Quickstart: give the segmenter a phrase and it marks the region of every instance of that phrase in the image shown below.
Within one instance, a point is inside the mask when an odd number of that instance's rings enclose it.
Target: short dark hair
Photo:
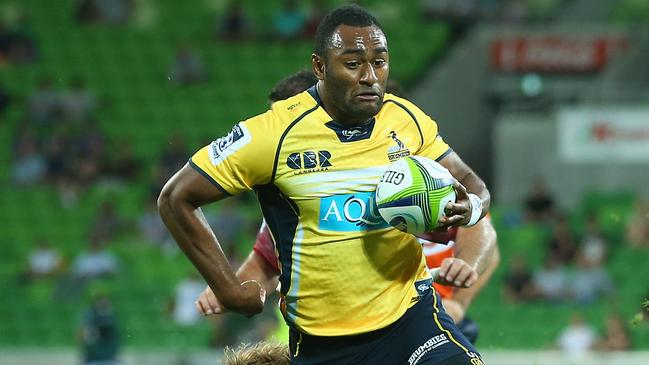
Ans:
[[[276,84],[270,92],[268,97],[271,102],[274,102],[286,99],[304,91],[316,84],[318,80],[311,70],[307,70],[305,69],[291,75],[283,79]]]
[[[314,53],[322,57],[326,57],[327,46],[330,39],[338,26],[345,25],[360,27],[376,26],[384,33],[383,28],[376,18],[363,8],[355,4],[339,6],[331,11],[323,18],[318,27],[315,34],[315,44]]]

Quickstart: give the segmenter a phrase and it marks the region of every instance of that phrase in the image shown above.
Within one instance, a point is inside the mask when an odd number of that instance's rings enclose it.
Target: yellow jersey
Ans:
[[[420,155],[439,160],[452,151],[438,134],[436,123],[410,102],[386,93],[382,108],[374,118],[362,125],[348,128],[333,120],[324,109],[314,86],[303,93],[276,103],[266,112],[235,125],[231,132],[199,150],[190,160],[190,164],[223,192],[231,195],[252,189],[256,191],[264,217],[270,229],[280,266],[280,291],[286,302],[285,317],[288,324],[305,333],[322,336],[354,335],[386,327],[402,316],[431,285],[421,245],[415,237],[392,228],[379,216],[374,200],[375,188],[387,166],[393,161],[408,155]]]

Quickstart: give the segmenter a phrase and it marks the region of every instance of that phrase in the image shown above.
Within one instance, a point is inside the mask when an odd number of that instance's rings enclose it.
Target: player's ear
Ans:
[[[320,80],[324,79],[325,66],[322,57],[316,53],[312,54],[312,67],[314,75]]]

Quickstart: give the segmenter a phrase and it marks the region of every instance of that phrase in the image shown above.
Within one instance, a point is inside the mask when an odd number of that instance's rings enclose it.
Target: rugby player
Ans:
[[[276,248],[281,272],[279,279],[283,314],[290,328],[290,356],[293,364],[349,363],[473,365],[482,363],[476,350],[460,332],[443,308],[438,294],[434,291],[421,246],[415,237],[389,227],[373,208],[373,189],[386,165],[399,158],[413,154],[437,160],[456,177],[457,202],[446,207],[447,216],[440,219],[441,226],[472,226],[488,212],[490,195],[482,181],[439,136],[436,123],[410,102],[384,92],[389,70],[389,55],[386,37],[379,22],[356,4],[337,8],[325,16],[317,31],[312,66],[319,83],[307,91],[277,103],[267,112],[237,124],[229,134],[198,151],[190,160],[164,187],[158,201],[161,217],[181,248],[204,277],[223,307],[247,315],[254,315],[262,310],[266,292],[257,281],[238,281],[200,209],[201,206],[247,190],[255,189]],[[464,283],[470,286],[478,278],[474,271]],[[447,275],[458,260],[453,259],[446,273],[442,267],[441,276]]]

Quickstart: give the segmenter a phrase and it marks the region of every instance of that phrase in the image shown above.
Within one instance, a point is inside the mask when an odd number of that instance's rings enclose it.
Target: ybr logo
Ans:
[[[348,232],[353,231],[363,231],[384,228],[388,227],[388,223],[383,220],[378,211],[375,201],[374,192],[362,192],[354,194],[335,195],[321,199],[320,204],[320,209],[319,228],[324,230]]]
[[[314,152],[316,151],[310,151],[291,153],[287,158],[286,162],[288,167],[294,170],[307,170],[316,169],[315,171],[326,171],[328,167],[332,166],[330,161],[331,157],[331,152],[324,150]],[[314,172],[312,171],[305,171],[308,172]]]

